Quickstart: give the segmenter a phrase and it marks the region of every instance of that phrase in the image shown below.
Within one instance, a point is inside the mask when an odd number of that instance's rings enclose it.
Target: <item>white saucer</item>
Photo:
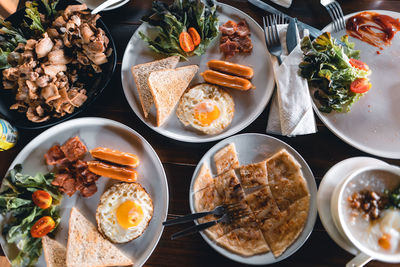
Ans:
[[[349,174],[358,169],[364,167],[373,165],[377,166],[388,165],[387,163],[377,159],[366,157],[354,157],[342,161],[330,168],[321,181],[317,195],[317,205],[319,216],[324,227],[332,239],[342,248],[355,256],[360,252],[344,237],[340,234],[335,225],[331,213],[331,207],[330,203],[332,194],[336,186],[342,182]]]

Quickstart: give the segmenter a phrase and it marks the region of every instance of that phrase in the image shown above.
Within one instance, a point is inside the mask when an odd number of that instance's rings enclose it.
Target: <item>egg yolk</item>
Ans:
[[[136,226],[141,222],[144,216],[143,213],[142,207],[135,202],[133,201],[128,200],[123,203],[117,208],[116,213],[117,221],[119,225],[126,229]]]
[[[390,244],[391,237],[390,235],[385,233],[386,234],[384,234],[379,238],[378,242],[379,246],[386,250],[389,250],[391,247],[391,242]]]
[[[220,116],[220,111],[218,107],[214,103],[210,102],[202,102],[195,107],[194,111],[194,116],[197,121],[202,125],[200,126],[208,126],[215,120]]]

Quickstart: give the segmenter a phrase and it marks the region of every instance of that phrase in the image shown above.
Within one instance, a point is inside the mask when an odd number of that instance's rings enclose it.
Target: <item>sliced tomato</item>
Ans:
[[[370,90],[370,89],[372,85],[367,78],[359,78],[361,79],[357,79],[351,83],[350,88],[351,91],[355,93],[364,93]]]
[[[36,190],[32,195],[32,200],[36,206],[37,206],[43,209],[46,209],[50,207],[52,203],[52,196],[47,192],[43,190]]]
[[[191,37],[193,41],[193,43],[196,47],[197,46],[200,44],[201,40],[201,38],[199,34],[195,28],[194,27],[190,27],[188,30],[188,32]]]
[[[44,236],[54,229],[55,225],[55,223],[53,219],[49,216],[45,216],[41,218],[32,226],[30,233],[31,231],[31,236],[35,238],[39,238]]]
[[[184,50],[186,52],[190,52],[194,50],[195,47],[192,39],[189,33],[185,31],[184,31],[180,33],[179,39],[180,45],[183,51]]]
[[[368,65],[365,63],[359,60],[352,58],[350,58],[349,63],[354,67],[358,69],[368,71],[369,69]]]

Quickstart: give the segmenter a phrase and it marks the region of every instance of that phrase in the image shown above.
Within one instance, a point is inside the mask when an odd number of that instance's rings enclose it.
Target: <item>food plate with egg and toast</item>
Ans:
[[[0,197],[3,201],[0,222],[3,233],[0,240],[3,251],[10,261],[17,265],[16,262],[33,262],[32,266],[44,266],[56,262],[62,264],[49,266],[81,266],[85,263],[98,266],[142,266],[155,248],[163,231],[162,221],[166,219],[169,201],[167,180],[163,167],[156,153],[146,140],[136,132],[123,124],[108,119],[98,118],[79,118],[60,124],[45,131],[24,147],[12,163],[2,186]],[[31,212],[28,221],[21,221],[20,214],[25,208]],[[3,203],[20,203],[19,212]],[[15,244],[24,249],[21,255]],[[11,213],[18,220],[10,221]],[[41,249],[43,243],[43,254]]]
[[[258,117],[265,108],[272,94],[274,86],[274,78],[269,56],[265,44],[263,30],[252,18],[243,12],[226,4],[216,2],[214,7],[205,8],[208,31],[201,32],[197,22],[183,26],[181,34],[175,32],[166,40],[149,23],[166,27],[164,23],[154,19],[158,14],[144,18],[147,22],[141,25],[129,41],[123,58],[121,76],[125,96],[136,115],[150,128],[163,135],[176,140],[193,143],[215,141],[236,133],[245,128]],[[167,7],[157,1],[152,10],[163,10]],[[157,45],[158,41],[166,45]],[[210,32],[215,35],[210,37]],[[203,1],[208,3],[213,1]],[[206,40],[203,36],[208,36]]]

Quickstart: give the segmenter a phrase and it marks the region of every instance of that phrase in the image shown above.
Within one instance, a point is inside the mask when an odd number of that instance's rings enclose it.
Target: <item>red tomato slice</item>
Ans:
[[[35,204],[37,206],[43,209],[46,209],[50,207],[52,203],[52,199],[51,195],[47,192],[43,190],[36,190],[32,195],[32,200]]]
[[[370,90],[370,89],[372,85],[367,78],[359,78],[361,79],[357,79],[351,83],[350,88],[351,91],[355,93],[364,93]]]
[[[361,70],[363,70],[368,71],[369,69],[368,65],[365,63],[359,60],[352,58],[350,58],[349,62],[352,66]]]
[[[53,219],[49,216],[45,216],[41,218],[32,226],[30,233],[31,231],[31,236],[35,238],[39,238],[44,236],[54,229],[55,225],[55,223]]]

